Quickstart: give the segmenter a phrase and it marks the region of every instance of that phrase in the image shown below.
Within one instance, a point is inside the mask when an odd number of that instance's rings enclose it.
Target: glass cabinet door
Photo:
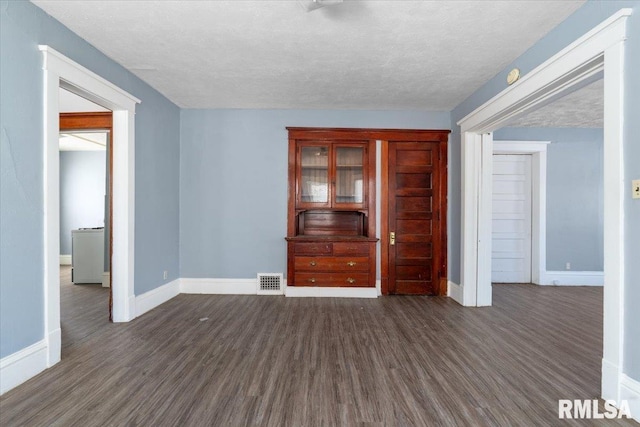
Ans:
[[[300,187],[300,202],[304,203],[325,204],[329,204],[329,146],[322,146],[315,145],[311,146],[302,146],[300,153],[300,179],[299,183]]]
[[[365,187],[364,178],[364,147],[360,146],[356,147],[338,146],[335,149],[336,162],[335,171],[335,203],[337,208],[343,205],[363,204]]]

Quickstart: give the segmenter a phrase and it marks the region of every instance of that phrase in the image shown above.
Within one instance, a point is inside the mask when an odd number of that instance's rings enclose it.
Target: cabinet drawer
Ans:
[[[320,272],[316,273],[312,272],[297,272],[295,276],[295,286],[322,286],[345,287],[369,287],[369,276],[367,273],[357,272],[352,273],[346,272]]]
[[[314,257],[296,256],[294,260],[294,269],[297,271],[325,271],[329,270],[337,272],[362,271],[369,271],[369,257],[351,257],[347,256],[343,257]]]
[[[320,255],[330,255],[332,252],[332,243],[327,243],[301,242],[292,243],[295,254]]]
[[[346,255],[356,255],[369,256],[369,243],[363,242],[337,242],[333,244],[333,254],[337,256]]]

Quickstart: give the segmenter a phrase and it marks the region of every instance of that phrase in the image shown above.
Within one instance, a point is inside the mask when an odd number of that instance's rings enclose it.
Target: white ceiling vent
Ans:
[[[284,294],[283,279],[283,273],[257,273],[257,295],[280,295]]]

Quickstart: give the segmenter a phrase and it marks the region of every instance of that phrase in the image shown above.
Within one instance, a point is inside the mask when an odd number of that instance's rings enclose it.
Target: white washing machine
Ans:
[[[104,228],[96,228],[94,229],[84,229],[72,230],[72,283],[77,284],[102,283],[102,278],[104,267]]]

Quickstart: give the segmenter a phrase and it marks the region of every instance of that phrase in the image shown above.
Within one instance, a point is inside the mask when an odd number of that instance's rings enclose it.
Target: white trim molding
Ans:
[[[180,280],[176,279],[159,287],[140,295],[136,296],[135,301],[136,317],[138,317],[175,297],[180,294]]]
[[[493,140],[493,154],[518,154],[531,155],[532,201],[532,210],[531,271],[531,281],[535,284],[545,284],[546,260],[546,215],[547,149],[550,141],[503,140],[499,141]]]
[[[604,286],[604,272],[600,271],[545,271],[543,281],[539,284],[543,285],[560,286]]]
[[[102,277],[102,287],[107,288],[111,287],[110,286],[110,281],[111,279],[110,272],[103,272]]]
[[[228,294],[251,295],[257,295],[256,282],[256,278],[246,279],[211,278],[182,278],[180,281],[180,292],[188,294]]]
[[[460,304],[463,305],[463,291],[462,286],[458,284],[451,281],[448,281],[448,283],[447,296],[450,297]]]
[[[65,255],[61,254],[59,257],[59,265],[72,265],[72,255]]]
[[[458,122],[461,129],[462,200],[461,225],[461,275],[464,305],[478,306],[486,304],[491,288],[491,267],[486,254],[486,234],[491,228],[491,216],[487,209],[486,181],[491,177],[491,160],[486,157],[487,145],[491,145],[490,137],[484,144],[485,135],[509,124],[511,119],[528,113],[569,93],[604,73],[604,225],[604,276],[602,398],[618,401],[620,392],[620,376],[623,359],[625,262],[624,243],[624,197],[625,193],[623,148],[625,144],[625,135],[623,131],[625,83],[624,64],[624,50],[627,18],[633,13],[631,8],[620,10],[530,72],[517,82],[495,96]]]
[[[622,373],[620,383],[621,388],[620,395],[620,400],[626,400],[628,403],[632,418],[639,422],[640,422],[640,381],[635,380]]]
[[[378,292],[375,287],[326,287],[290,286],[286,288],[286,297],[321,297],[344,298],[378,298]]]
[[[60,360],[61,354],[60,332],[59,245],[59,206],[60,202],[59,163],[59,88],[62,87],[113,111],[113,134],[118,143],[113,148],[113,276],[113,319],[117,322],[130,321],[136,313],[131,306],[134,295],[134,210],[135,196],[134,192],[135,160],[135,108],[139,100],[101,77],[46,45],[39,45],[43,60],[43,137],[44,255],[44,314],[45,340],[47,351],[47,366],[52,366]]]
[[[40,341],[12,354],[0,359],[0,395],[10,390],[43,371],[48,367],[47,343],[44,339]]]

